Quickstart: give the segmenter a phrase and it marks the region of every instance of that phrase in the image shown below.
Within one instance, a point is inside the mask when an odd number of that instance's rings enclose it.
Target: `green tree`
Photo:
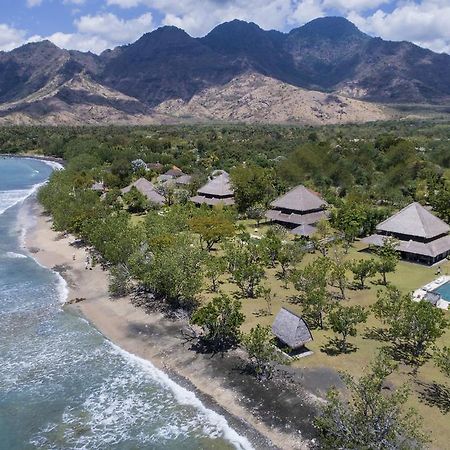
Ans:
[[[258,289],[262,280],[265,276],[266,257],[265,250],[260,243],[250,239],[244,242],[234,242],[227,246],[225,257],[227,261],[229,270],[232,276],[233,280],[240,289],[243,297],[254,298],[258,295]]]
[[[386,290],[381,290],[377,292],[377,299],[371,308],[377,318],[382,321],[383,324],[391,325],[398,319],[403,308],[404,308],[403,303],[408,302],[408,296],[403,296],[399,290],[394,286],[387,286]]]
[[[330,311],[328,315],[328,322],[333,332],[340,336],[340,339],[335,340],[339,351],[344,352],[348,351],[348,341],[347,343],[348,336],[356,336],[357,332],[357,325],[366,322],[369,313],[362,307],[358,305],[354,306],[344,306],[339,304]]]
[[[235,193],[236,206],[240,212],[245,212],[251,207],[258,203],[265,203],[266,200],[272,196],[274,191],[273,186],[273,175],[271,169],[266,169],[254,164],[243,164],[233,169],[230,173],[230,177]]]
[[[221,274],[222,276],[226,269],[226,263],[223,257],[210,257],[205,260],[205,268],[204,272],[206,277],[210,282],[210,290],[213,292],[217,292],[219,287],[219,281]]]
[[[314,244],[314,248],[318,250],[323,256],[327,256],[328,249],[331,245],[334,235],[334,233],[329,221],[326,219],[321,219],[317,224],[316,228],[316,232],[312,235],[311,240]]]
[[[214,245],[226,238],[233,236],[235,229],[233,222],[220,212],[215,212],[215,211],[205,215],[199,215],[194,217],[189,220],[189,226],[192,231],[200,236],[201,242],[205,244],[207,250],[210,251],[213,249]]]
[[[280,360],[278,352],[274,344],[274,337],[269,326],[262,326],[258,323],[256,327],[252,328],[248,334],[244,335],[242,340],[243,346],[247,352],[252,370],[256,375],[258,379],[269,377],[272,373],[273,369],[273,363]]]
[[[175,239],[168,245],[164,245],[157,249],[149,256],[141,257],[136,259],[133,266],[134,271],[140,277],[141,281],[159,297],[168,301],[171,306],[178,307],[182,307],[191,308],[195,302],[197,294],[200,292],[202,285],[202,265],[204,257],[203,251],[195,247],[190,239],[182,234],[173,238]],[[145,259],[150,262],[143,261]]]
[[[324,314],[330,309],[331,303],[331,296],[327,289],[330,264],[328,258],[320,257],[315,260],[302,269],[298,269],[294,270],[291,276],[291,280],[296,290],[299,291],[298,299],[302,305],[304,315],[309,319],[312,326],[323,329],[324,323]]]
[[[285,231],[280,227],[270,227],[266,233],[260,241],[261,246],[264,248],[267,253],[268,259],[271,267],[275,267],[276,262],[278,259],[279,253],[283,245],[283,239],[285,235]]]
[[[237,300],[232,299],[224,293],[212,299],[208,304],[197,309],[191,319],[191,323],[202,327],[203,332],[200,338],[200,344],[208,350],[215,353],[220,352],[222,353],[236,346],[240,343],[241,337],[240,327],[244,321],[245,318],[241,311],[241,303]]]
[[[305,252],[298,243],[284,242],[278,252],[278,261],[281,269],[279,275],[285,283],[285,287],[287,288],[287,283],[291,274],[293,267],[297,264],[303,259]]]
[[[125,203],[129,212],[132,213],[141,213],[145,211],[149,208],[149,202],[146,197],[133,186],[128,193],[123,194],[123,200]]]
[[[350,265],[350,268],[354,275],[354,279],[359,282],[360,289],[365,289],[365,283],[367,279],[375,275],[377,271],[377,265],[375,259],[362,259],[357,261],[353,261]]]
[[[438,368],[448,377],[450,377],[450,347],[444,347],[440,350],[437,350],[434,356],[435,362]]]
[[[391,238],[387,238],[383,240],[383,245],[377,248],[376,252],[379,258],[377,265],[377,271],[381,274],[384,285],[387,285],[387,274],[395,272],[396,267],[399,260],[399,254],[397,250],[396,250],[398,243],[395,239]]]
[[[256,220],[258,228],[262,219],[263,220],[265,216],[266,208],[261,204],[257,203],[252,206],[249,207],[246,212],[247,217],[250,219]]]
[[[318,448],[325,450],[345,449],[392,450],[423,449],[429,438],[421,431],[421,419],[414,410],[406,407],[409,395],[409,391],[406,386],[399,386],[391,395],[383,392],[383,384],[386,378],[395,370],[395,365],[384,356],[380,355],[375,361],[369,372],[357,380],[347,374],[341,374],[350,396],[342,397],[336,389],[331,389],[328,393],[328,401],[322,408],[315,422],[318,433]]]
[[[366,219],[366,213],[365,208],[362,204],[354,202],[346,202],[339,208],[332,211],[331,220],[333,226],[342,233],[345,248],[347,253],[349,248],[356,238],[361,232],[363,228],[363,225]]]
[[[129,270],[125,264],[120,264],[115,266],[110,269],[109,278],[109,292],[112,297],[124,297],[130,293],[131,283],[131,279]]]
[[[331,285],[338,288],[342,299],[346,299],[346,289],[348,284],[347,275],[347,271],[349,264],[345,261],[343,253],[338,247],[334,247],[334,248],[330,255],[330,272],[329,281]]]
[[[391,323],[390,335],[397,348],[405,358],[407,362],[413,364],[417,367],[424,362],[428,355],[428,350],[431,348],[438,338],[442,336],[449,325],[442,310],[433,306],[431,303],[424,301],[415,302],[409,296],[404,299],[399,315],[396,320]]]

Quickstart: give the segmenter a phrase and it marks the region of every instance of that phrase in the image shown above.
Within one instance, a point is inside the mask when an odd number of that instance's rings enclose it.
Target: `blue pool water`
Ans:
[[[22,241],[30,216],[33,194],[52,172],[53,168],[41,161],[25,159],[0,159],[0,450],[54,449],[58,450],[79,449],[94,450],[185,449],[250,449],[251,444],[231,428],[223,417],[206,408],[195,395],[175,383],[150,363],[133,356],[113,345],[83,319],[60,308],[66,296],[66,284],[58,274],[39,265],[23,247]]]
[[[443,299],[449,302],[450,302],[450,281],[448,282],[447,282],[438,288],[433,291],[441,295]]]

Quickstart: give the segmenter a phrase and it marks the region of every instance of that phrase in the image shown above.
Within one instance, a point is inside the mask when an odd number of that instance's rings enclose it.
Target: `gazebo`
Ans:
[[[316,229],[314,225],[321,220],[328,217],[326,209],[328,205],[326,201],[321,198],[320,195],[302,185],[292,189],[271,203],[271,209],[266,212],[265,216],[273,222],[280,224],[290,229],[293,234],[309,237],[315,233]]]
[[[234,191],[231,185],[228,172],[222,171],[216,171],[212,176],[208,182],[197,191],[197,195],[191,198],[191,201],[198,205],[205,204],[211,206],[222,204],[225,206],[229,206],[234,205]]]
[[[307,324],[303,318],[283,307],[282,307],[276,317],[272,327],[273,334],[284,344],[293,350],[297,350],[305,346],[305,344],[313,340],[311,332]]]
[[[435,216],[420,204],[416,202],[414,202],[404,208],[380,224],[376,228],[376,233],[363,239],[362,242],[374,246],[382,246],[386,238],[391,237],[395,238],[398,242],[397,249],[403,259],[414,261],[431,265],[440,261],[450,255],[450,226],[440,219]]]
[[[160,194],[156,190],[155,186],[151,182],[144,178],[141,178],[121,190],[122,194],[124,194],[128,192],[134,187],[142,194],[151,202],[162,206],[165,202],[165,198]]]

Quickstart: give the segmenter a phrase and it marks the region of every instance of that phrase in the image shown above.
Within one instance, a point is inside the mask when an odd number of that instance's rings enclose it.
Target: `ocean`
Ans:
[[[23,247],[24,234],[32,221],[30,210],[37,188],[48,179],[55,165],[32,159],[2,158],[0,162],[0,450],[53,449],[119,449],[123,450],[152,449],[251,449],[250,442],[229,426],[225,418],[204,406],[194,394],[180,386],[150,363],[122,350],[107,340],[84,319],[61,309],[66,295],[66,284],[58,274],[39,265]]]

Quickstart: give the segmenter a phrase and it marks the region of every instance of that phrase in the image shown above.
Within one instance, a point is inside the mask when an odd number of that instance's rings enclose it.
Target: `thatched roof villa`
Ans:
[[[160,182],[165,182],[171,180],[176,180],[176,179],[186,175],[181,169],[176,166],[172,166],[172,168],[168,170],[163,174],[159,176],[158,175],[157,181]]]
[[[160,194],[156,190],[155,186],[151,182],[144,178],[141,178],[121,190],[122,193],[124,194],[130,191],[134,187],[142,194],[151,202],[162,206],[165,202],[165,198]]]
[[[414,261],[431,265],[440,261],[450,255],[450,226],[440,219],[435,216],[420,204],[415,201],[380,224],[376,228],[376,233],[361,240],[367,244],[377,246],[382,246],[384,241],[388,237],[394,237],[399,243],[397,249],[400,253],[403,259]]]
[[[291,349],[296,350],[302,347],[307,343],[313,340],[312,334],[307,324],[303,318],[283,307],[282,307],[276,317],[272,327],[272,332],[282,343],[287,345]]]
[[[308,237],[314,234],[316,230],[314,225],[322,219],[327,218],[327,213],[326,208],[328,205],[326,201],[320,197],[320,195],[302,185],[292,189],[288,192],[271,203],[271,209],[266,212],[266,217],[272,221],[287,227],[295,234]]]
[[[205,204],[212,206],[220,204],[227,206],[234,205],[235,202],[234,197],[234,191],[231,185],[229,175],[226,171],[216,171],[205,185],[198,189],[197,195],[191,198],[191,201],[198,205]]]

